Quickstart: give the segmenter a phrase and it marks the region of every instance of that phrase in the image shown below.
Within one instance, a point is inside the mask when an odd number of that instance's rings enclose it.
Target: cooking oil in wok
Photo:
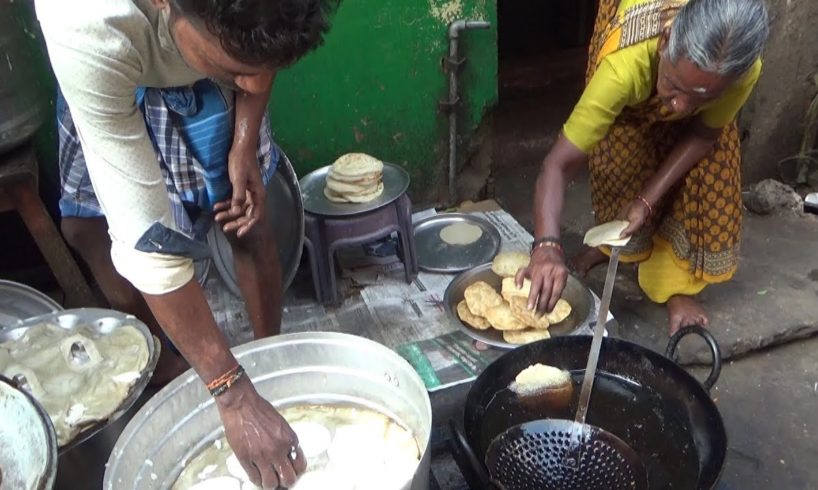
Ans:
[[[640,457],[647,470],[650,489],[697,489],[699,461],[695,444],[681,410],[664,400],[653,390],[628,379],[603,372],[597,372],[591,397],[587,423],[613,433],[629,445]],[[483,455],[494,438],[510,427],[537,419],[552,418],[574,420],[584,370],[571,371],[574,388],[574,394],[570,403],[558,406],[553,403],[533,403],[529,400],[523,400],[515,393],[508,389],[500,390],[486,405],[485,412],[481,418],[483,422],[476,435]]]

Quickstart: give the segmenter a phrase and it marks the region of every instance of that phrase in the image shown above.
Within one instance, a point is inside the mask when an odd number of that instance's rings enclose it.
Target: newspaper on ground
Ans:
[[[397,256],[395,238],[386,238],[361,247],[354,247],[340,251],[339,260],[342,270],[338,280],[344,299],[338,307],[322,306],[315,299],[310,276],[302,271],[301,276],[285,295],[282,325],[282,333],[322,331],[335,331],[366,337],[397,351],[412,363],[424,379],[428,389],[434,390],[473,380],[490,361],[502,354],[502,350],[492,348],[479,352],[457,323],[446,315],[443,304],[445,290],[456,275],[422,272],[410,283],[406,282],[402,264]],[[208,280],[206,290],[217,320],[234,345],[252,340],[252,335],[243,302],[220,287],[220,278],[214,272]],[[502,237],[501,251],[528,251],[533,238],[511,215],[501,209],[473,212],[494,225]],[[436,210],[432,209],[412,215],[415,221],[434,215]],[[599,300],[594,294],[595,304],[592,315],[597,315]],[[591,334],[590,328],[586,328],[576,334]]]

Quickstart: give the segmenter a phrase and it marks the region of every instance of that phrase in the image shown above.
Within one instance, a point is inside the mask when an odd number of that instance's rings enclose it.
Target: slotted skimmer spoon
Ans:
[[[486,454],[485,462],[493,483],[503,490],[638,490],[647,489],[647,472],[639,456],[623,441],[612,433],[585,423],[617,270],[621,246],[611,247],[611,254],[590,352],[581,389],[575,420],[543,419],[512,427],[493,440]]]

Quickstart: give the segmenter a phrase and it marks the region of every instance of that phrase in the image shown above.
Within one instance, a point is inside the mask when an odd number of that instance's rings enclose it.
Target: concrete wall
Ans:
[[[798,153],[803,133],[803,120],[808,106],[816,91],[812,78],[818,71],[818,0],[767,0],[774,18],[773,31],[764,56],[764,70],[753,95],[742,111],[741,124],[743,129],[744,183],[751,183],[767,177],[777,177],[776,162]]]
[[[438,102],[447,97],[447,79],[441,65],[448,49],[447,28],[450,21],[465,17],[487,20],[496,25],[496,0],[342,0],[325,45],[277,78],[270,106],[272,124],[276,139],[289,155],[300,174],[332,162],[344,152],[362,151],[405,167],[412,176],[412,193],[415,201],[436,199],[445,182],[447,125],[445,115],[439,111]],[[469,59],[462,72],[461,126],[465,144],[481,120],[485,110],[497,101],[497,51],[495,28],[488,31],[469,31],[461,37],[461,51]]]

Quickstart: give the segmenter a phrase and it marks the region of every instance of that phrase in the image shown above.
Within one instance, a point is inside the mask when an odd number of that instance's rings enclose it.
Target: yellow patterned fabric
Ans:
[[[663,162],[688,126],[664,107],[654,90],[658,68],[657,35],[644,39],[667,24],[683,2],[664,0],[623,0],[621,5],[615,0],[601,0],[590,51],[587,90],[564,129],[565,136],[580,148],[589,152],[593,207],[599,224],[615,219],[622,208],[642,192],[645,184]],[[740,150],[735,116],[754,86],[761,68],[760,61],[721,98],[704,108],[700,114],[703,120],[723,129],[714,149],[691,170],[655,207],[655,213],[621,254],[624,262],[640,262],[639,283],[653,301],[664,302],[675,294],[697,294],[708,284],[730,280],[737,268],[741,218]],[[646,19],[641,21],[628,13],[638,6]],[[588,118],[597,118],[591,122],[577,122]]]

